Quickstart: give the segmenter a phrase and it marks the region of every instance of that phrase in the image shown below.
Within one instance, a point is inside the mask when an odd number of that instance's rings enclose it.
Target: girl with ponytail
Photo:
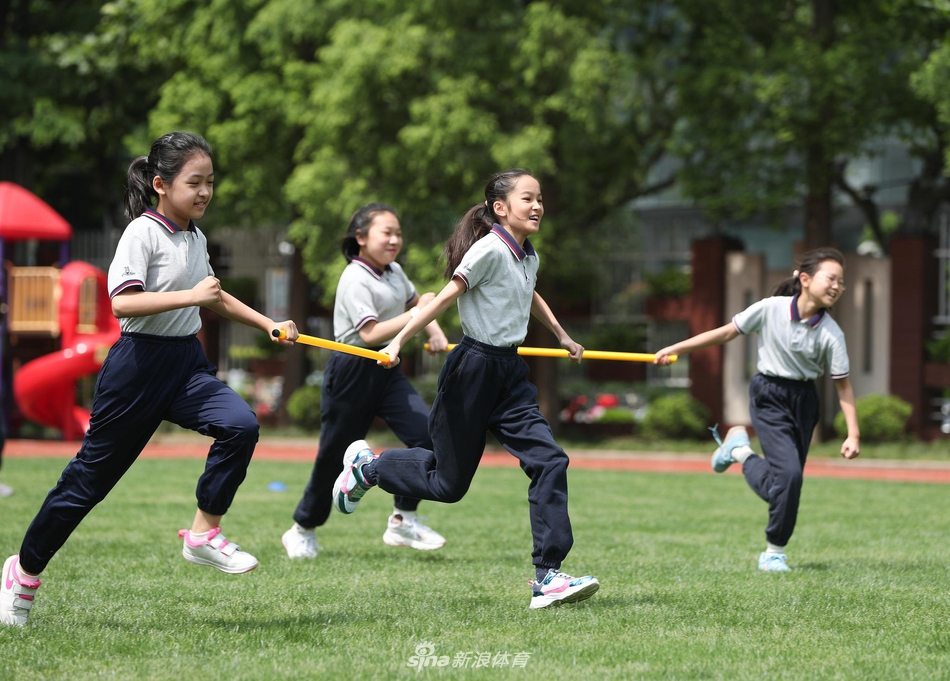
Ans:
[[[258,566],[256,558],[225,539],[219,525],[244,477],[259,435],[257,418],[243,399],[215,377],[216,369],[207,359],[197,334],[201,326],[199,311],[202,306],[259,330],[273,341],[289,346],[298,335],[293,321],[274,322],[225,292],[211,269],[205,237],[193,220],[202,217],[213,195],[214,173],[209,144],[198,135],[174,131],[154,141],[148,155],[136,158],[129,167],[126,209],[130,222],[120,239],[108,276],[112,309],[123,331],[101,366],[95,390],[89,427],[77,456],[69,463],[27,531],[18,554],[9,557],[4,564],[0,592],[0,624],[25,625],[40,583],[39,575],[92,508],[103,500],[138,456],[163,419],[214,438],[204,472],[196,485],[197,509],[190,530],[182,530],[184,559],[232,574],[248,572]],[[130,537],[139,543],[149,541],[149,528],[130,528]],[[287,340],[273,338],[273,329],[284,329]],[[133,542],[128,550],[141,550]]]
[[[719,474],[738,462],[751,489],[769,504],[769,521],[765,532],[768,547],[759,555],[758,568],[764,571],[789,572],[785,549],[796,524],[806,456],[819,416],[818,394],[814,382],[828,367],[849,432],[839,451],[847,460],[858,456],[860,435],[849,374],[849,360],[843,332],[828,312],[844,292],[844,258],[840,252],[830,247],[808,251],[790,277],[778,285],[771,296],[735,315],[730,323],[659,350],[654,363],[667,366],[671,355],[683,355],[705,347],[725,344],[743,334],[758,332],[758,373],[750,383],[750,416],[762,449],[761,457],[751,449],[749,435],[743,426],[732,427],[722,442],[715,427],[712,432],[719,446],[712,457],[712,469]]]
[[[428,407],[399,368],[390,371],[366,359],[345,353],[333,352],[325,370],[321,390],[321,422],[319,447],[311,476],[293,516],[295,524],[282,535],[282,542],[290,559],[316,559],[319,548],[314,529],[324,525],[332,511],[332,487],[343,466],[344,451],[352,441],[365,438],[375,417],[380,416],[406,446],[432,448],[428,427]],[[382,347],[435,297],[431,292],[420,295],[396,259],[403,245],[403,232],[395,209],[384,203],[368,203],[353,214],[343,239],[342,252],[348,263],[341,276],[336,291],[333,319],[335,341],[363,347]],[[420,499],[397,495],[382,539],[388,546],[406,546],[419,550],[436,550],[445,545],[445,537],[423,523],[416,513]],[[435,320],[426,327],[431,353],[445,351],[448,340]]]
[[[515,169],[494,175],[485,187],[485,200],[467,211],[444,248],[448,285],[400,331],[383,351],[391,357],[385,367],[395,367],[403,344],[457,301],[464,338],[449,354],[438,379],[438,393],[428,417],[432,448],[389,449],[377,457],[363,440],[355,440],[344,453],[344,469],[334,484],[333,504],[344,513],[352,513],[367,490],[376,485],[393,494],[455,504],[465,495],[475,474],[486,443],[486,431],[491,431],[503,446],[518,459],[531,480],[528,493],[534,548],[531,558],[535,568],[530,609],[585,600],[597,591],[600,583],[592,576],[574,578],[559,570],[574,541],[567,509],[567,454],[556,444],[550,426],[538,408],[536,388],[528,381],[528,367],[516,352],[526,335],[530,314],[543,322],[577,364],[585,348],[571,339],[535,288],[539,259],[528,237],[538,232],[544,211],[539,181],[523,170]]]

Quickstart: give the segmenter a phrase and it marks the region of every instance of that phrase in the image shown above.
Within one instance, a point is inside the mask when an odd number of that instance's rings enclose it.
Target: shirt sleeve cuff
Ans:
[[[137,286],[144,290],[144,282],[137,280],[130,280],[120,284],[114,289],[109,294],[110,299],[114,298],[116,295],[129,288]]]

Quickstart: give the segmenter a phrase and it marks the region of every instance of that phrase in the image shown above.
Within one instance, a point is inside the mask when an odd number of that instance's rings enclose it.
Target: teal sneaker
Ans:
[[[726,471],[731,465],[738,461],[731,455],[734,449],[741,446],[750,446],[750,439],[744,426],[735,426],[729,429],[724,443],[718,435],[718,424],[708,429],[712,432],[715,440],[719,446],[712,456],[711,463],[713,470],[718,473]]]
[[[366,482],[361,471],[363,466],[377,458],[365,440],[358,440],[349,445],[344,455],[344,467],[334,484],[333,493],[334,506],[344,514],[352,514],[356,509],[362,497],[373,486]]]
[[[784,553],[778,554],[764,552],[760,554],[758,564],[759,570],[769,572],[787,572],[792,570],[787,564],[787,558]]]

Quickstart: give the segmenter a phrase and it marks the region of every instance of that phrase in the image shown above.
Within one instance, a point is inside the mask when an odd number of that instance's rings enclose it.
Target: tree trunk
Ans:
[[[806,250],[831,244],[832,224],[832,190],[834,178],[834,165],[822,140],[821,129],[833,116],[833,103],[826,100],[822,102],[816,102],[820,114],[817,126],[811,133],[806,153],[806,171],[807,195],[805,201],[805,215],[804,244]],[[813,16],[812,35],[824,51],[834,43],[835,0],[812,0]]]
[[[832,232],[832,163],[827,159],[824,147],[819,144],[813,144],[808,149],[806,164],[808,191],[805,201],[805,223],[804,244],[805,250],[830,245]]]
[[[560,408],[558,393],[559,378],[558,371],[558,362],[565,360],[538,357],[536,358],[526,358],[530,369],[529,380],[536,386],[538,394],[538,402],[540,410],[551,426],[552,431],[556,434],[559,430],[560,423],[558,419]],[[549,341],[553,338],[547,328],[539,322],[535,322],[529,325],[529,330],[524,345],[548,347],[552,345]]]
[[[289,310],[290,317],[297,324],[299,333],[308,333],[306,324],[309,311],[309,299],[310,283],[303,270],[302,248],[296,246],[291,261]],[[290,421],[286,411],[287,401],[294,391],[303,385],[308,371],[305,346],[298,345],[288,349],[284,369],[283,384],[281,402],[278,413],[278,422],[284,426]]]

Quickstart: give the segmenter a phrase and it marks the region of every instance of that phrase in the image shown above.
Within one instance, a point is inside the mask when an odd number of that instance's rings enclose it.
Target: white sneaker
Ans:
[[[390,546],[407,546],[419,550],[435,550],[444,546],[446,542],[444,537],[419,521],[415,514],[394,514],[389,517],[387,529],[383,536],[384,543]]]
[[[311,559],[316,558],[320,549],[316,539],[314,530],[301,527],[296,523],[282,535],[282,542],[289,558],[294,559],[302,558],[305,559]]]
[[[230,543],[221,532],[221,527],[216,527],[209,531],[206,539],[195,542],[191,537],[190,531],[185,529],[179,531],[179,537],[184,538],[182,554],[185,559],[196,564],[211,566],[223,572],[230,574],[239,574],[248,572],[259,566],[256,558],[247,552],[241,551],[239,545]]]
[[[576,578],[552,568],[541,582],[529,581],[532,588],[532,596],[529,607],[531,609],[538,609],[548,607],[552,605],[558,606],[562,604],[579,602],[587,599],[594,595],[599,589],[599,581],[592,576],[587,576]]]
[[[792,570],[787,564],[787,556],[783,553],[775,553],[771,554],[767,552],[761,552],[758,563],[759,570],[771,572],[785,572]]]
[[[343,460],[344,468],[334,483],[333,492],[334,506],[345,515],[354,513],[365,493],[374,486],[367,483],[363,476],[362,467],[379,457],[374,454],[365,440],[357,440],[350,444],[345,451]]]
[[[0,498],[7,497],[11,496],[14,492],[13,488],[7,485],[0,483]]]
[[[7,625],[20,626],[26,625],[30,611],[33,606],[35,593],[40,585],[38,578],[35,582],[25,583],[19,581],[16,568],[18,561],[18,555],[13,555],[6,559],[0,577],[0,623]]]

